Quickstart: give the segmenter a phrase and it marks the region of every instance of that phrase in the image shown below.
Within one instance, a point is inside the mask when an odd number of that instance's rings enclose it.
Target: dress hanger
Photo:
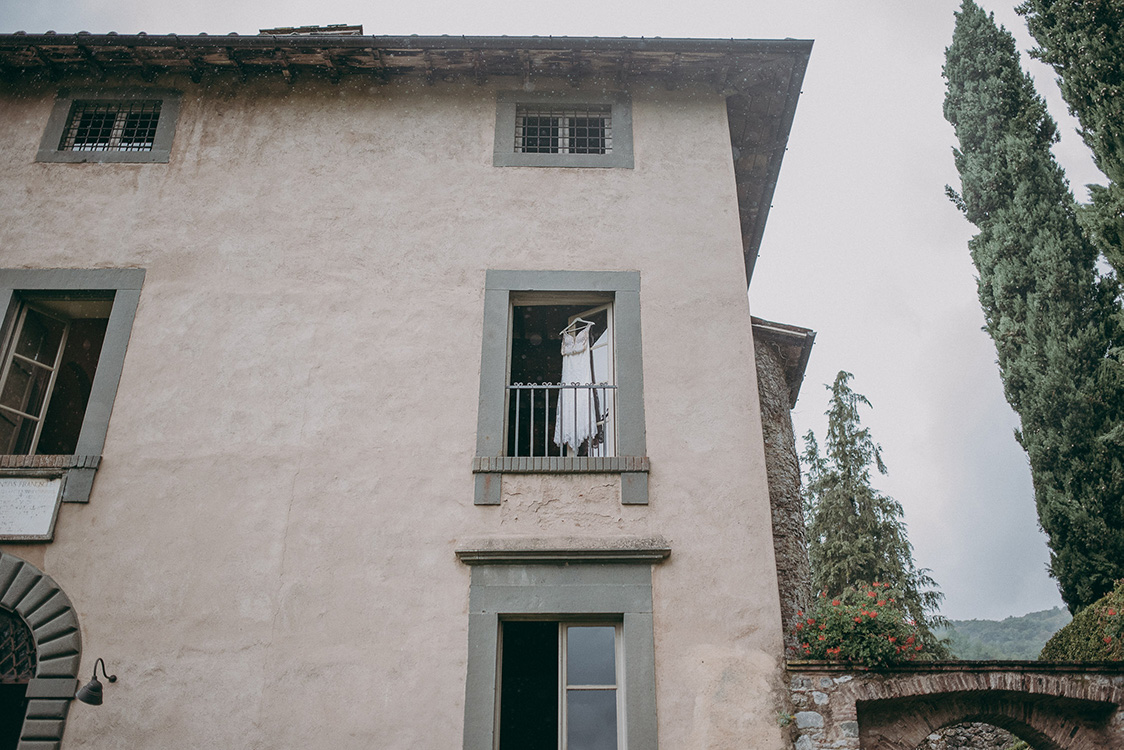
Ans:
[[[585,324],[586,329],[595,325],[595,323],[583,319],[579,317],[573,321],[565,328],[560,332],[560,336],[567,333],[573,333],[577,331],[576,326],[580,323]]]

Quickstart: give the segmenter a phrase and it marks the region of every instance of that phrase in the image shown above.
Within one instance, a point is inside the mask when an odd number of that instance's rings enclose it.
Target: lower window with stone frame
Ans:
[[[469,625],[469,658],[466,687],[464,750],[649,750],[656,747],[655,663],[650,564],[666,556],[667,550],[636,553],[624,561],[581,564],[580,554],[567,557],[567,564],[498,562],[504,555],[457,554],[472,567]]]

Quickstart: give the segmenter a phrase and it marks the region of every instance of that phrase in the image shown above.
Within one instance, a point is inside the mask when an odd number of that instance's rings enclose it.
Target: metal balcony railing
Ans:
[[[508,386],[508,456],[577,456],[606,457],[615,455],[615,385],[607,384],[552,383],[536,384],[515,383]]]

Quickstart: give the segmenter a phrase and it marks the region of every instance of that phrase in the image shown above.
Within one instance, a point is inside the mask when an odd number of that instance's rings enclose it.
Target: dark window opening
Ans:
[[[593,307],[586,305],[514,305],[512,314],[511,353],[508,386],[507,456],[614,456],[615,379],[613,374],[612,305],[606,303]]]
[[[541,107],[518,106],[516,110],[515,140],[514,147],[515,153],[605,154],[612,153],[611,107],[583,107],[572,109]]]
[[[556,750],[558,743],[558,622],[525,622],[511,621],[503,623],[503,654],[501,670],[500,719],[500,750]]]
[[[10,309],[4,327],[4,344],[0,358],[0,450],[5,454],[29,455],[40,454],[73,454],[76,449],[106,331],[113,298],[112,293],[84,295],[44,293],[18,300]]]
[[[160,114],[161,101],[157,100],[143,101],[100,102],[96,101],[74,101],[59,147],[59,151],[152,151]]]

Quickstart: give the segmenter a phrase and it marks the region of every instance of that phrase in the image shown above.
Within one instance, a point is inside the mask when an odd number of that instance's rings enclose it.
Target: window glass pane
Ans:
[[[567,685],[614,685],[616,681],[615,674],[615,626],[571,626],[567,628]]]
[[[50,367],[54,366],[65,324],[29,308],[16,347],[16,353]]]
[[[617,750],[616,690],[569,690],[567,696],[567,750]]]
[[[85,318],[72,321],[52,392],[42,431],[35,452],[39,454],[73,454],[76,449],[106,331],[108,320],[104,318]]]

